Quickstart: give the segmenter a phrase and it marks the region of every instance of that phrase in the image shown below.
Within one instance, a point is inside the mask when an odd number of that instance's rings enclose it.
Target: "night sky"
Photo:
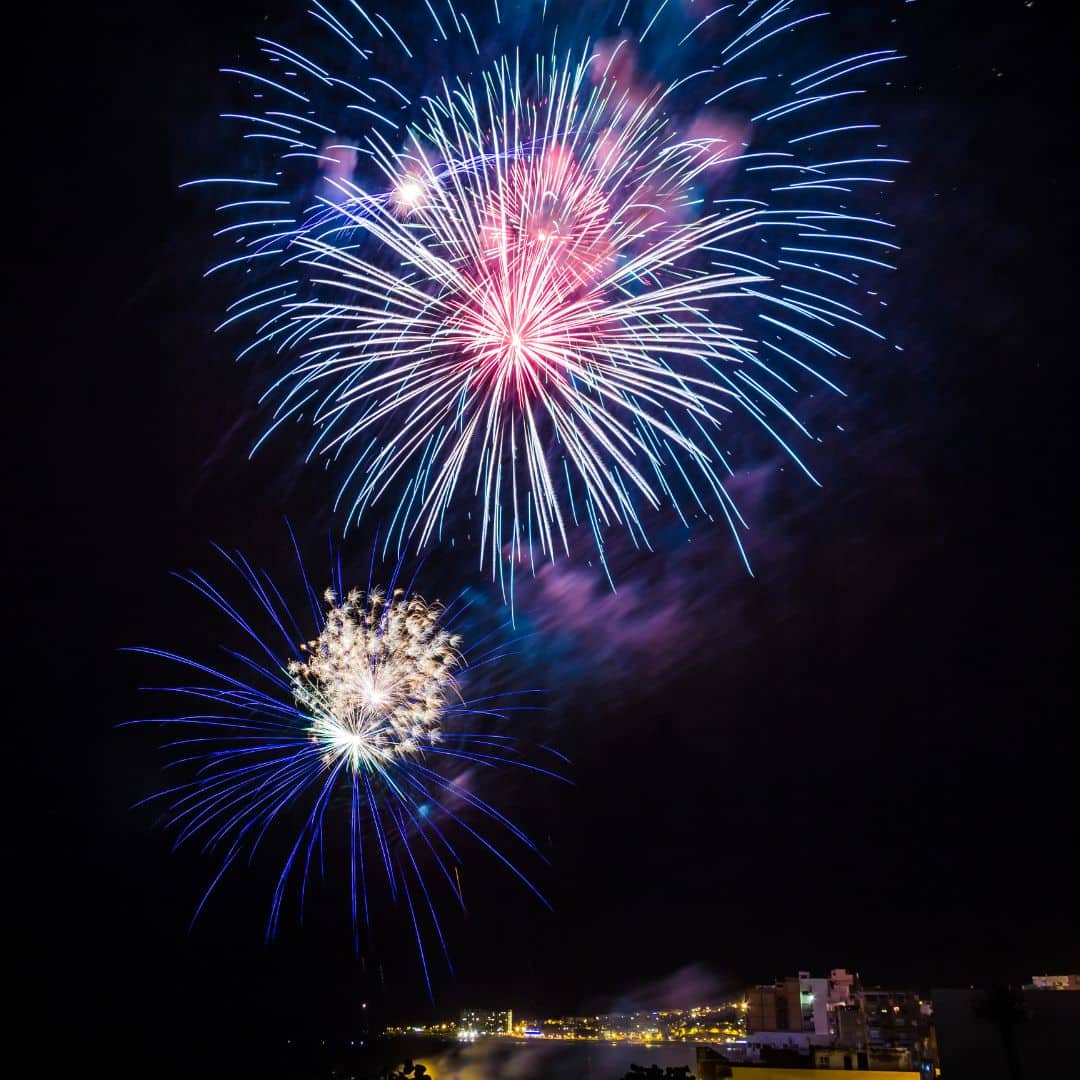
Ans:
[[[855,968],[870,982],[919,989],[1074,969],[1080,964],[1068,851],[1076,839],[1074,730],[1065,648],[1075,556],[1065,529],[1074,454],[1063,370],[1071,357],[1073,188],[1064,164],[1075,123],[1062,112],[1073,85],[1049,4],[879,4],[899,18],[890,41],[911,57],[880,102],[911,164],[891,208],[905,246],[883,321],[903,350],[867,349],[845,380],[853,394],[821,406],[844,433],[813,451],[822,490],[786,473],[746,481],[754,578],[741,571],[722,525],[659,540],[655,554],[624,559],[616,597],[580,562],[521,584],[522,619],[536,633],[523,666],[552,692],[536,729],[573,760],[571,788],[528,777],[499,795],[551,862],[529,868],[555,908],[551,914],[478,851],[466,861],[467,918],[446,912],[454,977],[435,964],[435,1006],[427,1000],[405,922],[389,913],[363,963],[353,955],[342,879],[330,882],[303,928],[287,920],[276,943],[264,945],[267,875],[235,875],[190,934],[186,926],[211,866],[194,851],[174,854],[153,813],[129,807],[162,782],[153,737],[114,726],[148,711],[136,688],[156,674],[120,647],[196,641],[209,613],[168,576],[173,569],[216,567],[211,540],[242,548],[265,566],[287,568],[286,514],[316,552],[340,522],[326,514],[333,477],[299,465],[300,435],[283,437],[249,463],[246,452],[265,420],[254,401],[261,384],[211,332],[231,294],[201,274],[211,256],[208,204],[176,189],[213,160],[225,67],[268,25],[289,24],[302,5],[196,2],[177,7],[122,3],[49,17],[34,45],[40,77],[23,84],[38,132],[10,210],[33,224],[33,346],[8,360],[10,406],[29,424],[15,464],[33,492],[14,515],[29,525],[25,551],[8,570],[29,605],[13,666],[30,659],[32,707],[9,698],[9,732],[30,743],[37,773],[14,829],[35,836],[11,887],[32,899],[30,924],[10,927],[32,947],[36,1009],[48,1029],[89,1038],[124,1067],[181,1039],[351,1036],[362,1000],[378,1021],[453,1015],[463,1006],[492,1003],[526,1015],[661,999],[681,985],[714,994],[803,969]],[[429,566],[438,588],[460,589],[471,565],[442,555]],[[40,374],[41,390],[19,393],[22,372]]]

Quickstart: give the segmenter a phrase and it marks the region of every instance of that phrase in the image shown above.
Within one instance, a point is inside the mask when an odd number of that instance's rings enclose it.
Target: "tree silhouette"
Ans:
[[[975,1016],[996,1026],[1002,1043],[1010,1080],[1023,1080],[1022,1072],[1016,1038],[1016,1027],[1028,1019],[1028,1013],[1021,993],[1006,985],[997,984],[980,997],[975,1006]]]
[[[381,1074],[378,1080],[424,1080],[431,1077],[426,1068],[423,1064],[413,1064],[411,1060],[406,1060],[400,1067],[396,1066]]]
[[[690,1071],[689,1066],[669,1067],[662,1069],[656,1065],[645,1067],[631,1064],[629,1072],[624,1076],[622,1080],[694,1080],[693,1075]]]

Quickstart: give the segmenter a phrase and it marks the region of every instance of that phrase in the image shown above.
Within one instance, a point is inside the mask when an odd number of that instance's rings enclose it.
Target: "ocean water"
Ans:
[[[552,1040],[517,1040],[494,1038],[468,1043],[442,1046],[425,1053],[423,1047],[416,1047],[414,1060],[424,1063],[436,1080],[529,1080],[585,1078],[589,1080],[621,1080],[632,1064],[644,1066],[658,1065],[662,1067],[688,1065],[693,1072],[696,1051],[692,1044],[659,1044],[652,1046],[637,1044]]]
[[[669,1067],[687,1065],[694,1072],[696,1058],[695,1045],[666,1043],[653,1045],[583,1041],[541,1040],[518,1040],[496,1038],[461,1044],[416,1042],[410,1045],[412,1060],[425,1064],[434,1080],[586,1080],[621,1080],[632,1065]],[[809,1070],[733,1066],[733,1080],[807,1080]],[[864,1080],[918,1080],[918,1072],[871,1072],[853,1073]]]

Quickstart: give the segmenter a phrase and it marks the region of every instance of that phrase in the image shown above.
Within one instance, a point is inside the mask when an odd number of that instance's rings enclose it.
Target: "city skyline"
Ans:
[[[858,973],[837,967],[820,976],[805,971],[743,990],[734,1000],[674,1008],[539,1018],[517,1017],[511,1009],[467,1009],[455,1020],[387,1026],[381,1034],[391,1043],[409,1044],[422,1054],[426,1040],[436,1061],[454,1072],[467,1061],[475,1042],[513,1043],[520,1051],[552,1044],[604,1044],[613,1048],[637,1046],[644,1052],[661,1047],[692,1046],[700,1080],[729,1075],[731,1067],[795,1067],[928,1077],[941,1076],[942,1054],[950,1067],[972,1068],[981,1059],[979,1077],[997,1077],[1001,1068],[1027,1063],[1025,1075],[1041,1078],[1047,1065],[1060,1061],[1065,1039],[1080,1013],[1080,974],[1035,975],[1021,987],[957,988],[935,989],[929,994],[865,984]],[[936,1021],[935,1004],[943,1006],[943,1025]],[[1016,1028],[1025,1032],[1022,1050]],[[1005,1041],[1005,1058],[1000,1057],[1002,1037]]]

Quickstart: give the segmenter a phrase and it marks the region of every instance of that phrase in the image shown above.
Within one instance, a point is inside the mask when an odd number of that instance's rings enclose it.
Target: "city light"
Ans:
[[[704,1041],[733,1044],[746,1040],[745,1002],[735,1001],[716,1005],[703,1004],[682,1009],[576,1016],[552,1017],[544,1019],[523,1019],[513,1024],[511,1010],[483,1011],[466,1011],[459,1022],[442,1021],[427,1025],[389,1026],[384,1033],[389,1037],[409,1034],[435,1038],[453,1038],[461,1042],[473,1042],[482,1038],[608,1042],[614,1044],[625,1042],[643,1045]]]
[[[430,1025],[386,1028],[385,1036],[411,1035],[469,1044],[488,1038],[523,1044],[544,1041],[580,1042],[646,1048],[677,1044],[695,1048],[698,1060],[757,1066],[782,1058],[803,1068],[902,1073],[909,1075],[940,1076],[933,1004],[915,991],[863,985],[858,974],[839,967],[818,978],[807,971],[750,988],[727,1001],[673,1008],[576,1015],[515,1018],[510,1008],[464,1010],[457,1021],[444,1020]],[[1080,976],[1042,976],[1037,986],[1047,989],[1080,988]]]

